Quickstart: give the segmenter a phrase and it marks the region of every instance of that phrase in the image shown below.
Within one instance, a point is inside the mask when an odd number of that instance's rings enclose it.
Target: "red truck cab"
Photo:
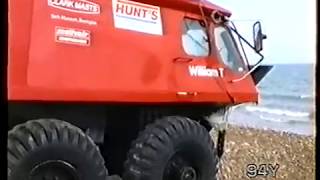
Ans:
[[[123,102],[168,103],[191,102],[230,103],[257,102],[258,97],[257,91],[250,75],[240,82],[234,83],[230,81],[239,78],[248,71],[247,66],[241,56],[227,25],[217,24],[209,20],[210,12],[216,11],[226,18],[232,13],[206,1],[200,4],[195,1],[180,0],[175,3],[168,1],[130,1],[120,0],[104,1],[62,0],[30,1],[10,1],[9,39],[8,92],[9,100],[73,101],[96,102]]]

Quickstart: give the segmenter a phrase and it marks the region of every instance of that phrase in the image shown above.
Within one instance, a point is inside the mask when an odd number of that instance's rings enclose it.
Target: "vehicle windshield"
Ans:
[[[216,48],[221,60],[223,61],[223,63],[231,69],[237,72],[241,72],[245,70],[245,66],[242,60],[240,53],[237,48],[234,40],[231,34],[225,27],[221,26],[214,28],[214,34],[215,44]]]

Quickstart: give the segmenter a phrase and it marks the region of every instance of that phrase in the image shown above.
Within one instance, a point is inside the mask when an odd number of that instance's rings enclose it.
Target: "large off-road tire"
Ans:
[[[125,161],[123,179],[126,180],[215,180],[216,178],[218,158],[214,144],[207,130],[198,123],[187,118],[173,116],[169,117],[165,117],[146,127],[145,131],[142,131],[136,141],[134,141],[131,149],[128,154],[127,162]]]
[[[105,180],[108,174],[108,173],[104,165],[104,160],[100,153],[98,148],[91,139],[82,132],[82,130],[68,123],[62,121],[50,119],[43,119],[41,120],[33,120],[17,126],[8,132],[8,179],[11,180]]]

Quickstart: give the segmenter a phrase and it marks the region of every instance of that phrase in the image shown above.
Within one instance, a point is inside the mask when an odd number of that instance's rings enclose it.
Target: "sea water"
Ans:
[[[270,129],[278,131],[292,132],[297,134],[312,135],[314,131],[314,127],[315,99],[315,79],[315,64],[282,64],[280,65],[274,65],[274,67],[264,79],[257,86],[260,93],[259,103],[258,105],[248,104],[244,104],[234,108],[229,119],[229,123],[257,128]]]

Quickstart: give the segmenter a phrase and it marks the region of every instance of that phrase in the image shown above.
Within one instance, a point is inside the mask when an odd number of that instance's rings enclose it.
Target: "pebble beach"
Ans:
[[[315,140],[314,136],[307,136],[275,131],[249,128],[239,127],[233,125],[228,127],[227,131],[225,148],[225,152],[221,160],[220,165],[219,180],[240,180],[249,179],[253,180],[258,179],[272,179],[295,180],[311,180],[315,179]],[[265,164],[275,166],[278,164],[278,168],[275,174],[267,173],[261,175],[253,174],[258,176],[252,177],[252,173],[250,178],[247,173],[249,170],[247,169],[249,164],[253,164],[257,167],[261,167]],[[260,169],[261,171],[266,172],[265,169]]]

